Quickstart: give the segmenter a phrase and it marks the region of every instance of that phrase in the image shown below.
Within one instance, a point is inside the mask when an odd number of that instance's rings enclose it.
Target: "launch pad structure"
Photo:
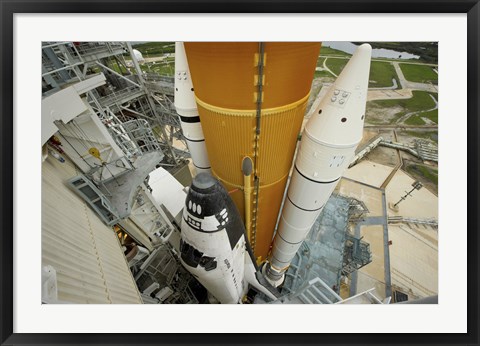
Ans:
[[[208,159],[195,168],[191,157],[199,153],[188,144],[204,141],[204,136],[192,127],[199,115],[178,110],[178,78],[184,75],[165,76],[146,71],[142,64],[143,57],[127,42],[43,42],[42,50],[42,241],[45,245],[42,252],[42,300],[47,303],[71,302],[78,303],[110,303],[197,304],[211,300],[195,275],[185,269],[182,253],[185,239],[181,232],[184,206],[192,179],[192,172],[210,169]],[[406,224],[423,224],[423,216],[406,214],[404,219],[386,210],[393,184],[383,187],[365,178],[359,167],[365,166],[365,160],[358,158],[359,164],[342,177],[286,271],[284,284],[273,302],[267,290],[245,298],[244,303],[344,304],[351,303],[388,303],[395,292],[409,294],[412,298],[435,295],[437,290],[415,277],[406,276],[402,265],[395,265],[391,271],[389,229],[393,223],[400,229]],[[229,110],[204,101],[214,98],[206,93],[196,102],[219,120],[206,127],[206,136],[217,134],[227,112],[237,112],[236,116],[246,116],[247,110]],[[224,177],[233,181],[227,184],[231,198],[242,203],[246,195],[237,189],[247,180],[238,171]],[[262,64],[272,64],[272,60],[263,61],[260,54],[253,67],[258,70],[256,85],[252,86],[258,93],[257,103],[262,100]],[[272,112],[304,112],[308,98],[298,97],[285,109],[272,107]],[[436,155],[426,143],[418,143],[416,150],[428,159]],[[257,189],[262,188],[252,175],[252,199],[257,208]],[[262,250],[255,256],[259,262],[266,259],[268,246],[262,238]],[[218,160],[225,148],[217,148],[214,170],[221,170]],[[247,229],[248,240],[255,245],[255,229]],[[259,142],[262,148],[251,147],[256,155],[268,144]],[[59,227],[51,225],[67,214],[71,220],[60,220]],[[344,102],[351,95],[344,92],[337,96]],[[273,187],[272,194],[280,196],[284,192]],[[396,229],[394,239],[406,236]],[[416,288],[408,292],[408,279]],[[250,216],[255,220],[258,209],[253,209]],[[288,178],[281,176],[279,181],[284,185]],[[320,103],[314,101],[311,109],[316,109]],[[403,256],[395,251],[395,260]],[[254,111],[251,121],[258,121]],[[394,184],[398,177],[391,172]],[[57,205],[56,200],[70,202]],[[268,224],[278,222],[269,217]],[[227,144],[231,133],[223,139]],[[421,198],[429,198],[422,190]],[[431,236],[429,228],[424,233]],[[334,92],[324,89],[322,93]]]

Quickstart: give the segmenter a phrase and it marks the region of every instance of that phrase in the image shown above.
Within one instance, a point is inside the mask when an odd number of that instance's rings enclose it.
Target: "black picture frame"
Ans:
[[[64,344],[126,345],[179,344],[235,344],[240,345],[269,344],[423,344],[478,345],[479,289],[478,227],[479,163],[479,89],[480,33],[479,27],[480,7],[479,0],[423,0],[419,1],[405,0],[345,0],[253,1],[177,0],[163,1],[147,0],[133,1],[129,0],[111,1],[106,0],[94,1],[89,0],[81,1],[51,0],[26,1],[0,0],[1,21],[0,88],[1,114],[0,118],[1,140],[0,172],[1,182],[0,188],[2,199],[0,210],[1,229],[0,233],[1,255],[1,305],[0,340],[2,345],[39,344],[51,345]],[[17,13],[222,13],[232,12],[253,13],[343,13],[356,13],[467,13],[468,69],[467,85],[468,89],[468,128],[467,132],[468,152],[468,245],[467,250],[468,268],[468,332],[464,334],[253,334],[55,334],[22,334],[13,332],[13,228],[13,207],[15,198],[13,188],[14,175],[13,166],[14,159],[13,136],[13,16]]]

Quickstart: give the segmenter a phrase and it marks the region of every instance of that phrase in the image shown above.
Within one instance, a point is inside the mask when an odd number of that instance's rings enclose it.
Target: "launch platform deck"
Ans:
[[[315,222],[307,238],[299,251],[296,255],[286,275],[285,283],[283,289],[283,293],[295,291],[304,283],[319,276],[329,287],[338,292],[340,285],[340,278],[343,262],[343,254],[348,223],[348,216],[349,202],[347,198],[333,194]]]

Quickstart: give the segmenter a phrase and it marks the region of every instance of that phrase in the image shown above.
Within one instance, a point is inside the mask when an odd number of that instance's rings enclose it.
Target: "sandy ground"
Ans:
[[[399,216],[424,219],[433,218],[438,219],[438,197],[424,187],[422,189],[413,191],[411,196],[408,197],[398,205],[399,211],[397,212],[388,208],[388,212],[389,216]],[[387,202],[395,204],[399,200],[401,196],[405,195],[405,191],[410,191],[412,188],[413,179],[403,171],[399,170],[386,188],[386,194]]]
[[[438,294],[438,252],[436,234],[436,230],[428,226],[425,227],[421,226],[423,230],[403,224],[389,225],[389,238],[392,242],[390,249],[390,255],[392,286],[397,288],[401,291],[417,297],[423,297]]]
[[[381,300],[386,299],[385,288],[386,286],[384,282],[380,281],[376,278],[368,275],[362,271],[365,267],[358,271],[357,288],[357,294],[368,290],[375,287],[374,295]]]
[[[345,172],[344,176],[379,188],[391,172],[392,172],[393,168],[367,160],[363,160]],[[376,172],[373,175],[372,172]]]
[[[373,151],[369,153],[365,158],[373,162],[377,162],[387,166],[394,167],[397,165],[398,161],[399,160],[398,155],[395,149],[388,148],[379,146]]]
[[[355,198],[364,202],[369,211],[368,216],[381,216],[383,213],[381,200],[382,196],[381,191],[358,183],[359,182],[351,181],[346,179],[342,179],[337,186],[336,190],[340,195]]]
[[[367,96],[367,101],[381,100],[386,99],[404,99],[411,98],[413,95],[411,89],[399,89],[395,90],[369,90]]]
[[[393,243],[389,246],[392,292],[398,290],[409,295],[409,299],[413,299],[438,294],[438,229],[428,225],[417,225],[409,223],[389,223],[388,228],[388,238]],[[372,255],[372,262],[358,271],[357,288],[357,293],[376,287],[375,294],[380,298],[385,298],[385,269],[383,228],[379,225],[361,226],[361,237],[370,244]],[[409,197],[399,204],[399,211],[395,212],[387,207],[388,216],[399,216],[422,219],[438,219],[438,197],[425,188],[412,192],[413,197]],[[369,187],[353,181],[342,179],[337,188],[342,195],[350,196],[362,200],[370,211],[369,216],[382,216],[381,191]],[[345,177],[376,186],[380,186],[393,168],[367,160],[364,160],[347,171]],[[410,189],[414,179],[400,169],[392,179],[385,190],[387,202],[394,203]]]
[[[360,151],[367,145],[377,136],[379,135],[379,131],[375,129],[364,129],[363,134],[362,140],[360,142],[356,150],[356,154],[357,153]]]
[[[385,286],[384,271],[385,271],[383,230],[383,226],[379,225],[373,225],[369,226],[362,226],[360,230],[363,240],[369,243],[372,254],[372,262],[360,269],[357,282],[357,294],[372,287],[377,287],[375,294],[380,298],[385,298]]]
[[[387,125],[392,124],[393,120],[397,118],[396,114],[403,111],[403,107],[399,106],[384,108],[377,108],[372,105],[366,108],[366,114],[366,120],[365,120],[367,124],[381,125]]]

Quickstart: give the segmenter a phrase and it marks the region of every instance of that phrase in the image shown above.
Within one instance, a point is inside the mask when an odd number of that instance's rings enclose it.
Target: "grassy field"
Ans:
[[[112,63],[111,68],[117,72],[123,75],[125,75],[127,71],[125,67],[123,65],[116,63],[118,62],[114,60]]]
[[[426,118],[432,121],[437,124],[438,124],[438,109],[437,109],[427,112],[420,113],[411,117],[405,121],[406,124],[411,125],[423,125],[427,123],[421,118]]]
[[[437,124],[438,124],[438,109],[427,112],[423,113],[421,113],[422,118],[423,117],[425,117],[434,122]]]
[[[406,79],[411,82],[428,83],[438,84],[438,73],[434,72],[432,67],[428,66],[421,65],[407,64],[400,64],[401,69]]]
[[[424,120],[422,119],[421,115],[413,115],[415,116],[410,116],[406,121],[405,119],[405,124],[410,125],[424,125],[426,124]]]
[[[391,124],[395,123],[403,116],[409,113],[417,112],[432,109],[435,105],[435,103],[430,96],[430,93],[421,91],[413,91],[413,97],[408,99],[396,99],[380,100],[367,102],[367,118],[369,123],[374,124]],[[408,119],[406,120],[406,124],[413,125],[424,125],[425,123],[421,117],[425,114],[433,119],[434,119],[434,114],[422,113],[423,114],[413,115]],[[434,97],[438,97],[436,93],[431,93]]]
[[[392,86],[392,79],[397,79],[397,85],[399,85],[398,78],[395,71],[393,65],[387,62],[372,61],[370,71],[370,80],[369,87],[388,87]],[[347,63],[349,59],[333,58],[328,58],[326,63],[327,67],[331,69],[338,76]]]
[[[314,78],[330,77],[334,78],[334,77],[330,72],[326,71],[315,71],[314,76]]]
[[[327,71],[315,71],[314,78],[329,77],[333,77],[333,75]],[[323,57],[319,57],[317,61],[317,67],[322,67],[323,69],[323,64],[325,60],[325,58]]]
[[[352,55],[342,51],[330,48],[331,47],[322,46],[320,50],[320,55],[325,56],[333,55],[338,56],[342,56],[349,57]]]
[[[319,56],[317,60],[317,65],[315,66],[322,67],[323,65],[323,63],[325,59],[325,57],[321,57]]]
[[[400,84],[397,75],[394,68],[392,64],[385,62],[371,61],[370,75],[369,79],[370,79],[369,87],[387,87],[392,86],[392,79],[397,79],[397,86],[401,85]]]
[[[419,165],[408,165],[406,169],[407,169],[407,172],[411,173],[411,174],[420,176],[435,184],[436,185],[438,185],[438,171],[437,169],[429,168],[425,166]]]
[[[420,111],[430,109],[434,107],[435,103],[430,96],[430,93],[421,91],[413,91],[413,97],[408,99],[403,99],[381,100],[367,102],[370,104],[379,108],[393,107],[398,105],[404,108],[404,114],[411,112]],[[431,93],[436,99],[439,94]]]
[[[173,76],[175,71],[175,67],[173,63],[155,62],[154,63],[150,63],[142,64],[141,67],[142,71],[149,73],[156,73],[161,75],[172,76]]]
[[[339,75],[349,60],[348,59],[338,58],[328,58],[326,62],[326,66],[334,73],[337,75]]]
[[[149,57],[161,56],[166,53],[175,53],[175,42],[149,42],[145,43],[137,44],[133,45],[133,48],[141,52],[144,58]]]

